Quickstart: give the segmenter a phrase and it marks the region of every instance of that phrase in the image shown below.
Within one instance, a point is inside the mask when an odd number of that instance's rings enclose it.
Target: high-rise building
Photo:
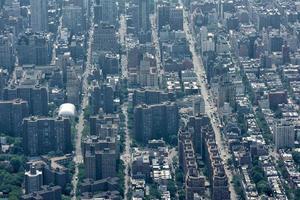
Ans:
[[[75,105],[79,105],[80,103],[80,93],[81,87],[80,89],[81,80],[74,68],[72,67],[67,66],[66,73],[66,84],[67,98],[68,102],[73,104]]]
[[[183,7],[179,6],[173,6],[175,7],[171,7],[170,12],[169,18],[169,22],[171,30],[183,30]]]
[[[104,22],[108,23],[112,25],[116,25],[117,15],[117,9],[116,0],[97,0],[96,3],[100,8],[101,6],[101,12],[97,14],[101,14],[100,20]]]
[[[95,25],[93,46],[93,50],[98,51],[110,51],[114,53],[118,52],[118,40],[117,38],[115,26],[107,23],[102,22],[99,24]]]
[[[89,179],[97,180],[96,171],[96,160],[95,151],[93,146],[91,146],[89,150],[85,151],[84,159],[85,173],[86,178],[91,178]]]
[[[186,176],[186,199],[194,199],[194,196],[195,194],[202,195],[205,193],[205,178],[204,176],[200,176],[199,171],[198,173],[197,168],[191,168],[188,172]]]
[[[170,137],[178,132],[179,121],[178,114],[178,106],[174,103],[166,102],[161,104],[149,105],[140,105],[135,108],[134,113],[134,130],[135,138],[139,141],[147,143],[146,142],[150,139],[156,138],[157,139],[162,137],[169,142]]]
[[[166,101],[174,101],[174,93],[167,93],[161,90],[156,90],[148,88],[140,88],[142,89],[138,89],[134,90],[133,95],[133,106],[136,106],[141,104],[145,104],[149,105],[162,103]]]
[[[217,200],[230,199],[230,193],[228,189],[228,179],[224,171],[224,168],[218,168],[218,165],[215,170],[216,171],[213,178],[213,193],[212,198],[213,200]]]
[[[169,5],[171,4],[167,2],[165,2],[163,3],[158,5],[157,8],[157,21],[158,29],[161,30],[162,28],[163,27],[168,25],[170,26],[170,30],[183,30],[183,8],[180,6]]]
[[[205,134],[203,131],[203,127],[205,127],[210,124],[210,120],[208,116],[206,115],[199,115],[199,114],[190,118],[188,123],[190,127],[192,127],[194,130],[191,135],[192,137],[193,146],[196,153],[200,155],[202,158],[203,154],[203,146],[205,135]]]
[[[84,161],[86,174],[87,178],[90,178],[96,180],[102,179],[110,177],[115,177],[116,175],[116,163],[117,155],[115,150],[112,150],[108,148],[103,148],[105,149],[96,151],[94,147],[89,148],[91,149],[87,149],[86,148]]]
[[[63,15],[62,20],[63,27],[65,27],[69,29],[72,33],[76,33],[84,31],[84,20],[82,9],[80,6],[75,5],[71,4],[71,5],[64,6],[62,10]]]
[[[17,18],[20,17],[21,12],[20,11],[21,7],[20,9],[20,3],[19,1],[15,1],[11,0],[13,1],[6,1],[3,7],[7,15],[10,16]]]
[[[157,20],[158,30],[160,31],[162,28],[163,27],[169,24],[170,10],[170,3],[165,2],[162,4],[157,5]]]
[[[103,74],[105,77],[110,74],[118,74],[119,72],[119,56],[116,54],[107,53],[102,60],[101,65],[102,63],[102,70]]]
[[[200,196],[204,195],[205,191],[205,177],[200,175],[198,172],[198,166],[196,161],[196,157],[192,141],[191,135],[194,131],[193,128],[192,128],[185,127],[180,130],[179,129],[178,138],[179,162],[179,165],[182,167],[184,175],[185,182],[185,186],[186,198],[184,199],[194,199],[194,195],[200,195]]]
[[[138,69],[138,84],[142,87],[158,87],[158,73],[156,65],[156,61],[153,55],[148,53],[143,54],[143,58],[140,63],[140,65]]]
[[[48,92],[47,88],[39,85],[34,85],[36,86],[30,85],[22,85],[14,86],[16,85],[11,85],[9,86],[4,88],[3,93],[3,98],[4,100],[8,100],[21,99],[27,101],[29,109],[29,114],[32,115],[36,115],[43,116],[48,115]]]
[[[55,186],[43,185],[42,187],[41,185],[41,190],[38,191],[33,193],[23,195],[21,198],[21,200],[61,200],[62,198],[62,188],[59,186]]]
[[[283,46],[282,45],[282,49],[281,53],[282,51],[283,64],[287,64],[286,63],[290,62],[290,49],[289,45],[285,42]]]
[[[8,70],[4,69],[1,69],[0,67],[0,99],[3,99],[3,91],[9,79],[9,74]]]
[[[0,35],[0,67],[2,67],[9,70],[10,72],[13,68],[15,63],[15,56],[13,44],[12,37],[12,35],[10,34],[6,35]]]
[[[258,26],[259,30],[262,30],[263,28],[267,28],[271,26],[272,28],[276,29],[280,29],[281,19],[281,15],[279,10],[277,9],[266,9],[259,13],[258,18]]]
[[[141,47],[138,43],[137,41],[131,41],[128,45],[127,49],[126,47],[127,53],[127,66],[129,70],[138,68],[140,64],[140,62],[143,56],[143,51],[142,53]]]
[[[205,102],[202,96],[200,95],[198,95],[194,97],[193,104],[193,112],[194,116],[198,115],[199,114],[205,114]]]
[[[60,117],[56,118],[42,118],[30,117],[24,119],[23,126],[23,144],[25,153],[30,156],[35,156],[45,154],[51,151],[64,153],[68,153],[72,151],[71,144],[71,127],[69,119]]]
[[[25,193],[28,194],[30,193],[39,191],[41,187],[43,184],[43,176],[42,171],[37,170],[35,166],[33,164],[30,168],[30,170],[25,172]]]
[[[149,0],[138,0],[139,13],[138,11],[139,16],[138,20],[139,24],[139,30],[148,31],[150,28],[150,17],[149,19],[150,13],[150,9]]]
[[[18,58],[19,62],[20,65],[29,64],[42,65],[46,65],[50,63],[51,59],[51,47],[49,39],[46,34],[42,33],[26,32],[24,34],[20,34],[18,38],[17,45],[16,49],[17,49]]]
[[[92,89],[90,101],[91,107],[92,105],[92,110],[93,114],[98,114],[99,109],[102,108],[105,113],[112,113],[114,110],[113,102],[114,98],[114,91],[111,85],[109,84],[104,84],[98,85],[100,84],[95,84]]]
[[[152,113],[148,106],[144,105],[139,105],[141,106],[137,106],[134,111],[134,132],[136,140],[146,142],[153,137],[152,134]]]
[[[150,156],[148,152],[146,152],[135,150],[132,154],[132,158],[131,173],[133,178],[136,179],[142,179],[149,182],[151,173],[150,160]]]
[[[117,133],[116,132],[114,136],[108,136],[104,137],[104,138],[98,135],[91,135],[84,138],[82,142],[82,148],[84,153],[92,148],[96,151],[101,151],[105,149],[106,148],[108,148],[117,152],[115,153],[119,153],[119,149],[118,142],[116,138],[117,137]]]
[[[36,32],[46,32],[48,28],[48,0],[30,0],[31,9],[31,26],[33,31]]]
[[[229,200],[230,198],[230,193],[229,189],[228,178],[226,174],[225,173],[224,165],[221,157],[220,156],[217,144],[215,140],[215,134],[211,126],[211,125],[203,127],[202,128],[202,132],[205,137],[203,158],[205,163],[207,164],[209,173],[209,179],[211,184],[212,194],[212,199],[215,200]]]
[[[98,136],[102,139],[106,139],[108,137],[114,137],[117,135],[119,126],[118,127],[119,122],[119,118],[118,114],[104,114],[102,109],[100,109],[99,114],[90,117],[90,135],[94,135]]]
[[[94,5],[94,22],[95,24],[99,24],[102,20],[102,6],[100,5],[96,5],[98,4]]]
[[[127,24],[127,29],[128,33],[133,33],[136,37],[138,34],[138,12],[139,8],[137,4],[132,4],[130,7],[126,8],[126,14],[128,15]]]
[[[150,21],[150,1],[148,0],[138,0],[138,25],[139,39],[141,43],[144,43],[151,40],[151,36],[150,29],[151,26]]]
[[[274,126],[274,134],[275,148],[277,149],[286,148],[290,148],[294,147],[295,135],[295,128],[293,124],[289,121],[284,120],[280,120],[276,122]]]
[[[13,99],[15,100],[1,101],[0,102],[0,114],[1,112],[0,119],[0,132],[8,134],[12,136],[20,136],[22,132],[22,126],[23,118],[28,117],[29,115],[28,102],[20,99]]]

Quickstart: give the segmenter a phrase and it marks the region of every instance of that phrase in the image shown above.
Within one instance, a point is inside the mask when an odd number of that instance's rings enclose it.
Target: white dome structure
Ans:
[[[75,117],[76,113],[76,109],[74,105],[70,103],[65,103],[61,105],[59,109],[58,115],[64,117]]]

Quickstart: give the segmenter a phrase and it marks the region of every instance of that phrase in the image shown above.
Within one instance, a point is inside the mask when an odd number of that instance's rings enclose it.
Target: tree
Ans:
[[[241,199],[245,199],[244,196],[242,185],[241,180],[242,180],[240,176],[239,175],[235,175],[234,174],[233,179],[234,188],[237,194],[241,195]]]
[[[88,120],[91,114],[92,114],[92,110],[90,106],[87,106],[84,110],[84,119]]]
[[[176,182],[179,183],[181,183],[181,185],[184,181],[184,175],[182,171],[178,169],[176,169],[175,174],[176,178]]]
[[[268,184],[265,180],[262,180],[258,182],[257,185],[257,189],[260,194],[267,194],[269,197],[272,193],[272,191]]]
[[[157,188],[157,185],[153,184],[150,185],[150,191],[149,189],[150,193],[150,199],[155,198],[160,198],[161,195]]]
[[[300,189],[296,189],[298,190],[295,190],[295,197],[300,197]]]
[[[176,186],[173,180],[169,180],[167,186],[169,193],[170,191],[171,197],[173,197],[174,199],[177,190],[176,187]]]
[[[293,151],[292,154],[292,156],[295,162],[299,165],[300,163],[300,152]]]
[[[20,199],[20,197],[22,194],[21,188],[13,187],[10,193],[9,194],[9,200],[16,200]]]
[[[179,200],[185,200],[185,191],[182,189],[178,191]]]
[[[254,182],[257,183],[261,180],[263,179],[263,175],[259,172],[255,172],[257,171],[253,172],[252,177]]]
[[[10,159],[10,163],[13,169],[13,171],[14,173],[18,172],[22,164],[22,158],[18,156],[14,156]]]
[[[78,167],[79,172],[78,175],[79,182],[82,182],[85,177],[85,171],[84,164],[79,164]]]

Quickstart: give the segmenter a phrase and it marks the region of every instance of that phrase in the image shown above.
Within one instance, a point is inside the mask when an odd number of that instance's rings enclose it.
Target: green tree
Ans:
[[[256,184],[257,183],[264,178],[263,177],[263,176],[260,172],[254,171],[252,175],[253,180]]]
[[[169,180],[167,186],[169,192],[170,190],[171,197],[174,198],[177,191],[175,183],[173,180]]]
[[[265,180],[262,180],[258,182],[257,185],[257,189],[260,194],[267,194],[269,197],[272,193],[272,191],[268,184]]]
[[[10,163],[12,167],[14,173],[18,172],[22,164],[22,158],[18,156],[14,156],[10,159]]]
[[[185,191],[182,189],[178,191],[179,200],[185,200]]]
[[[292,154],[292,156],[295,162],[299,165],[300,163],[300,152],[293,151]]]
[[[150,191],[149,189],[150,193],[150,199],[157,198],[159,199],[161,195],[158,189],[157,190],[157,185],[155,184],[151,184],[150,187]]]
[[[176,182],[177,182],[182,184],[184,181],[184,175],[182,171],[178,169],[176,169],[175,174],[176,178]]]
[[[296,189],[298,190],[295,190],[295,197],[300,197],[300,189]]]

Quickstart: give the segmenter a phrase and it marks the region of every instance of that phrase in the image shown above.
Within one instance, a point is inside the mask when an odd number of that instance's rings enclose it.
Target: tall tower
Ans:
[[[99,0],[95,2],[97,3],[97,5],[101,6],[102,10],[102,15],[101,20],[108,23],[112,25],[116,25],[117,13],[116,1],[114,0]]]
[[[0,66],[5,68],[9,70],[10,72],[13,68],[15,63],[15,56],[13,40],[13,36],[12,34],[9,34],[5,35],[0,35]]]
[[[30,170],[25,172],[25,190],[26,194],[28,194],[34,192],[41,190],[40,189],[43,184],[43,178],[42,171],[37,170],[33,164],[30,168]]]
[[[275,147],[277,150],[283,148],[290,148],[294,147],[295,137],[295,127],[292,123],[292,122],[285,120],[280,120],[278,121],[277,121],[273,128],[274,132],[274,135]]]
[[[47,8],[48,4],[48,0],[30,0],[31,10],[31,25],[32,29],[34,32],[38,32],[47,31],[48,27],[48,10]]]
[[[139,10],[138,11],[138,28],[140,32],[142,30],[146,32],[147,31],[150,29],[150,21],[149,17],[150,13],[150,9],[149,0],[139,0],[138,3]]]

